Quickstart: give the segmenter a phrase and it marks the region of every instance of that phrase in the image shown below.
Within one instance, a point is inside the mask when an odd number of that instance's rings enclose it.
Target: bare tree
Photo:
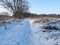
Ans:
[[[25,0],[0,0],[0,5],[1,5],[6,9],[11,12],[13,12],[14,16],[17,18],[22,16],[22,13],[24,13],[28,12],[28,7],[29,9],[28,2]]]

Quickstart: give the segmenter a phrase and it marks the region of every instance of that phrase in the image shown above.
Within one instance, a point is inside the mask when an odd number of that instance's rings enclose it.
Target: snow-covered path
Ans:
[[[38,26],[33,24],[34,20],[29,19],[30,23],[31,31],[34,43],[34,45],[40,45],[40,41],[38,41],[40,37],[39,34],[40,36],[39,32],[40,32],[37,27]],[[37,28],[37,29],[36,30],[36,28]]]
[[[9,30],[5,31],[3,35],[1,33],[0,40],[0,45],[34,45],[34,44],[31,33],[30,26],[28,19],[23,19],[25,20],[20,23],[19,21],[18,24],[13,23],[16,24],[11,28],[12,27],[9,28],[7,29]],[[9,27],[9,25],[7,26]],[[17,23],[17,22],[16,21],[16,23]],[[12,25],[13,25],[13,24],[12,23]],[[1,29],[0,28],[0,30],[1,30]]]

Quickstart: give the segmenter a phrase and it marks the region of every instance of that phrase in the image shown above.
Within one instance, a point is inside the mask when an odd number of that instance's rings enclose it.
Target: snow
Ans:
[[[51,30],[50,29],[48,30],[48,29],[44,29],[44,28],[42,28],[43,26],[47,26],[48,24],[53,27],[55,26],[60,29],[60,20],[54,20],[54,19],[52,20],[52,19],[48,19],[49,21],[47,21],[45,22],[45,20],[43,20],[41,21],[40,20],[36,22],[36,20],[38,20],[38,19],[29,19],[29,18],[26,18],[26,19],[10,19],[6,21],[3,25],[0,25],[0,45],[60,45],[60,30],[55,30],[55,29]],[[40,21],[40,22],[39,21]],[[43,22],[44,21],[44,22]]]
[[[43,29],[40,27],[46,26],[47,26],[47,25],[49,22],[51,26],[58,26],[56,27],[60,28],[60,24],[59,26],[60,22],[59,23],[53,20],[53,21],[51,19],[50,21],[42,23],[38,22],[34,23],[35,22],[30,23],[31,27],[31,31],[33,36],[34,44],[37,45],[60,45],[60,30],[49,30]],[[51,22],[55,22],[57,24],[55,24]],[[60,20],[59,19],[59,21],[60,21]]]
[[[7,24],[9,23],[5,24],[7,27],[7,29],[3,29],[5,28],[4,25],[0,27],[1,32],[0,35],[0,45],[34,45],[32,39],[32,37],[30,33],[31,33],[28,19],[23,19],[22,21],[18,20],[17,20],[14,22],[11,21],[11,24]]]

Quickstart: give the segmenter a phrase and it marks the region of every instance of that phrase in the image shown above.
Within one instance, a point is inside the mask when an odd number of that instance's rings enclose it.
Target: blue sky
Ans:
[[[53,13],[54,15],[54,13],[58,14],[59,13],[60,15],[60,0],[30,0],[30,6],[31,4],[30,10],[31,12],[40,14],[45,13],[43,14],[48,14]]]
[[[40,14],[44,13],[45,14],[52,14],[50,13],[56,14],[54,13],[58,14],[59,13],[60,15],[60,0],[28,0],[30,4],[30,12]],[[7,11],[2,8],[0,8],[0,12],[3,11]],[[1,6],[0,5],[0,7],[1,7]]]

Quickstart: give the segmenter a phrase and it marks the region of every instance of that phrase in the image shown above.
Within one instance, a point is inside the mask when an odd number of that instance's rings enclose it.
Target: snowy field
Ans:
[[[0,22],[0,45],[60,45],[60,20],[56,19],[58,20],[54,19],[46,19],[42,20],[38,19],[11,19],[9,20],[5,21],[7,22],[1,21]],[[4,22],[4,23],[3,26],[1,22]]]
[[[33,34],[34,45],[60,45],[60,20],[50,19],[41,20],[39,19],[35,19],[31,21],[30,19],[31,28],[32,36]],[[51,27],[51,28],[50,29],[50,27]]]

